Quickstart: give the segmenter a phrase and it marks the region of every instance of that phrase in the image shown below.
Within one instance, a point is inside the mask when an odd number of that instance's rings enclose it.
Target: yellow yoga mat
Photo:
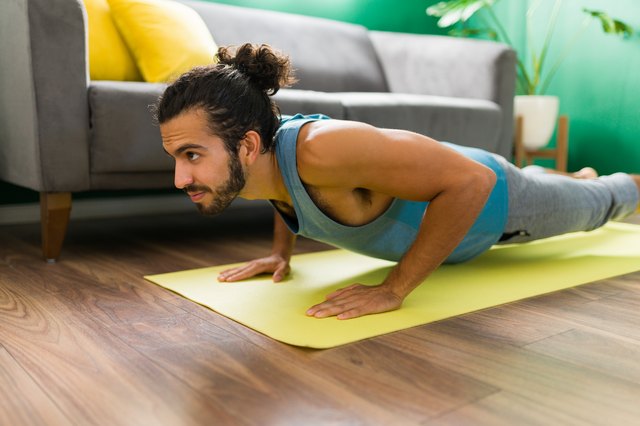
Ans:
[[[593,281],[640,270],[640,226],[620,223],[610,223],[604,227],[588,233],[576,233],[520,245],[498,246],[472,261],[463,264],[442,266],[408,297],[400,310],[348,320],[338,320],[334,317],[321,319],[307,317],[304,312],[334,290],[354,283],[377,284],[383,280],[394,263],[338,250],[293,256],[291,277],[280,283],[272,283],[270,275],[235,283],[218,283],[218,272],[235,265],[226,265],[144,277],[261,333],[288,344],[317,348],[328,348],[537,295],[571,287]]]

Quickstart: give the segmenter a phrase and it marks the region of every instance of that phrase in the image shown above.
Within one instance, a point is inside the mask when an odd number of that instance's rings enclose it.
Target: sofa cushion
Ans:
[[[344,107],[341,102],[340,97],[331,93],[292,89],[282,89],[273,98],[280,109],[282,114],[293,115],[299,113],[307,115],[321,113],[336,119],[345,119]]]
[[[491,101],[482,100],[419,95],[387,93],[337,93],[344,106],[346,119],[365,122],[380,127],[405,129],[429,136],[437,140],[450,142],[462,145],[480,148],[495,152],[499,139],[502,119],[500,107]]]
[[[172,171],[174,166],[173,161],[163,150],[159,129],[154,123],[150,106],[154,104],[167,85],[135,82],[114,82],[100,81],[92,83],[89,89],[89,99],[91,114],[91,123],[90,162],[92,174],[117,173],[129,172],[134,173]],[[319,113],[328,114],[335,118],[344,118],[343,106],[335,95],[320,92],[283,89],[274,97],[283,114],[294,114],[299,111],[306,114]]]
[[[513,82],[496,80],[496,66],[502,62],[509,62],[511,57],[501,44],[491,41],[429,35],[396,33],[372,31],[369,35],[378,53],[392,92],[467,98],[497,100],[498,94],[506,89],[499,86],[512,84]],[[508,91],[512,92],[511,86]]]
[[[284,88],[273,97],[283,114],[294,114],[299,112],[305,114],[322,113],[337,119],[346,119],[366,122],[381,127],[399,128],[414,131],[437,139],[494,151],[497,143],[502,115],[497,105],[489,101],[418,95],[379,93],[328,93]],[[89,91],[89,98],[91,114],[91,134],[90,161],[92,174],[118,173],[165,172],[173,170],[173,161],[163,152],[159,130],[153,122],[150,106],[154,104],[166,86],[162,84],[131,82],[104,82],[92,82]]]
[[[133,57],[128,47],[117,29],[112,17],[110,7],[107,0],[84,0],[88,21],[88,42],[90,79],[95,80],[108,80],[141,81],[142,77]]]
[[[89,88],[90,126],[90,173],[131,172],[148,172],[172,170],[173,162],[162,149],[159,128],[154,123],[150,106],[154,104],[167,85],[138,82],[99,82],[93,82]]]
[[[299,81],[294,88],[331,92],[340,91],[349,91],[384,92],[388,90],[383,71],[365,27],[347,23],[292,14],[195,1],[182,1],[197,11],[206,23],[218,45],[238,45],[248,42],[260,44],[267,43],[290,56]]]
[[[121,33],[134,56],[145,81],[152,82],[169,82],[195,66],[213,63],[217,47],[208,29],[198,14],[189,7],[174,1],[164,0],[109,0],[113,17]]]

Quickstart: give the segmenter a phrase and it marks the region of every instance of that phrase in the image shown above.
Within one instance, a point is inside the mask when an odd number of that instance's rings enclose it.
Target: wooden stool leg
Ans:
[[[523,118],[520,114],[516,117],[515,128],[515,142],[514,140],[515,148],[515,163],[517,167],[522,167],[526,165],[525,150],[523,142]]]
[[[54,263],[60,255],[70,216],[72,200],[70,192],[52,193],[40,192],[42,248],[45,260],[50,263]]]
[[[560,171],[567,172],[568,152],[568,117],[564,115],[559,118],[557,135],[556,148],[556,169]]]

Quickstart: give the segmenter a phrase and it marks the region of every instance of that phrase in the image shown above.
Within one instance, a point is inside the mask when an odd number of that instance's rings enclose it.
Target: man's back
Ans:
[[[446,183],[448,171],[441,171],[439,176],[432,175],[435,163],[441,158],[446,168],[447,155],[454,161],[470,161],[450,147],[413,133],[394,130],[378,129],[362,124],[329,119],[324,116],[297,116],[285,121],[276,138],[276,154],[278,163],[291,200],[286,209],[280,204],[274,204],[291,230],[295,233],[368,255],[398,261],[415,239],[429,203],[439,192],[438,188]],[[490,154],[473,152],[481,162],[493,167],[498,181],[482,212],[463,241],[449,258],[448,262],[459,262],[479,254],[498,241],[502,233],[507,210],[506,187],[501,170]],[[431,174],[430,179],[418,175]],[[467,153],[465,148],[457,148]]]

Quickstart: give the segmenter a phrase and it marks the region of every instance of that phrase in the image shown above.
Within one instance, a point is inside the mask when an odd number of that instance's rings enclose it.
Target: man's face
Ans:
[[[219,138],[210,134],[207,124],[205,113],[200,110],[189,110],[159,126],[163,141],[163,147],[167,153],[175,159],[175,173],[174,182],[176,187],[185,191],[196,205],[201,213],[207,215],[215,215],[223,211],[239,194],[246,184],[246,175],[236,153],[230,155],[225,148],[223,141]]]

